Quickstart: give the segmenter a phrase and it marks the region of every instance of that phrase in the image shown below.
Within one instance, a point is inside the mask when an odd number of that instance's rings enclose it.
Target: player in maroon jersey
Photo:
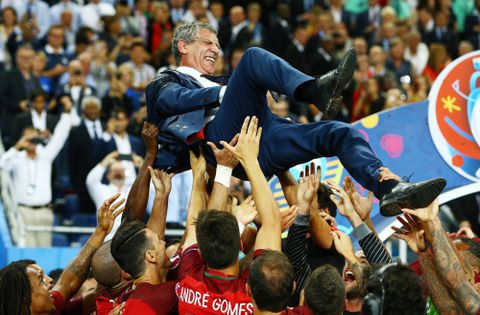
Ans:
[[[223,208],[219,210],[201,210],[209,207],[205,203],[206,190],[204,178],[206,167],[205,159],[201,156],[197,158],[193,156],[190,161],[194,175],[193,190],[188,214],[185,241],[182,247],[181,261],[179,268],[179,282],[176,288],[176,292],[179,299],[179,314],[252,314],[254,309],[246,289],[246,284],[248,276],[248,269],[239,274],[238,257],[240,249],[240,231],[237,219]],[[258,213],[262,222],[262,226],[258,232],[254,247],[254,258],[267,249],[281,251],[280,236],[281,232],[279,210],[265,178],[259,166],[258,155],[261,131],[258,127],[258,119],[246,117],[239,137],[230,143],[222,142],[224,149],[215,151],[218,164],[225,166],[220,160],[229,151],[238,159],[246,171],[252,187],[252,191]],[[217,201],[226,199],[226,188],[224,184],[226,180],[216,177],[212,193],[210,206]],[[218,206],[226,203],[218,201]],[[196,218],[196,225],[192,224]]]

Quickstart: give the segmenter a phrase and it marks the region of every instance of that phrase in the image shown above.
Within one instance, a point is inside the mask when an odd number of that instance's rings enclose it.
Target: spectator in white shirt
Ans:
[[[71,11],[72,15],[72,28],[75,33],[80,26],[80,17],[81,7],[77,4],[70,0],[60,0],[57,4],[53,5],[50,9],[50,20],[51,24],[60,24],[60,18],[62,14],[65,10]]]
[[[32,91],[30,98],[30,103],[31,109],[27,112],[19,114],[15,117],[12,130],[12,143],[17,142],[20,138],[24,129],[29,126],[33,126],[35,129],[39,130],[44,138],[48,139],[53,130],[54,130],[59,118],[55,115],[48,113],[46,109],[47,105],[47,95],[41,88],[37,88]]]
[[[115,8],[109,3],[105,3],[98,0],[90,0],[88,5],[82,7],[81,14],[81,20],[82,24],[91,28],[98,32],[102,31],[103,27],[101,17],[106,16],[111,16],[115,15]]]
[[[147,53],[144,44],[140,42],[135,42],[131,45],[130,52],[130,61],[125,63],[132,67],[134,71],[134,77],[133,86],[136,90],[144,92],[146,86],[155,76],[155,69],[150,65],[145,62],[147,58]]]
[[[110,196],[120,192],[122,198],[127,199],[132,183],[126,183],[126,172],[125,168],[120,160],[121,156],[118,151],[114,151],[109,154],[98,164],[90,171],[86,179],[86,185],[89,193],[98,210],[104,201],[106,196]],[[111,239],[120,225],[121,221],[121,216],[118,216],[111,231],[104,240],[106,241]],[[143,159],[138,156],[134,156],[134,164],[139,168],[143,162]],[[102,180],[105,173],[109,184],[102,183]]]
[[[17,13],[17,16],[21,19],[25,18],[28,20],[35,20],[39,28],[38,38],[42,38],[47,32],[51,24],[50,21],[50,17],[49,8],[48,4],[40,0],[27,0],[25,1],[15,1],[14,7]]]
[[[421,34],[416,30],[412,30],[408,35],[407,45],[404,54],[404,58],[412,63],[414,73],[417,75],[421,75],[423,72],[427,64],[429,56],[429,50],[426,44],[421,41]]]
[[[72,108],[72,104],[65,102],[63,112],[50,141],[45,145],[39,131],[32,127],[27,127],[23,132],[23,136],[16,144],[0,157],[0,168],[10,172],[13,180],[15,196],[18,203],[18,208],[26,226],[52,226],[54,218],[53,211],[50,204],[52,200],[51,181],[52,163],[62,148],[68,136],[72,123],[71,123],[74,113],[71,113]],[[31,246],[46,247],[51,246],[51,232],[27,232],[25,246]]]

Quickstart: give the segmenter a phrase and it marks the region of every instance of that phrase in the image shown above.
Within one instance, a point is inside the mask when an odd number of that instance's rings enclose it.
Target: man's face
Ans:
[[[86,118],[92,121],[94,121],[98,118],[100,114],[100,110],[96,103],[87,103],[83,111]]]
[[[32,264],[27,266],[27,276],[28,276],[31,288],[31,303],[30,308],[32,313],[50,313],[55,311],[54,300],[52,296],[50,291],[53,286],[53,280],[45,274],[42,268],[36,264]]]
[[[180,51],[183,55],[181,59],[180,65],[194,68],[203,74],[213,75],[215,68],[215,62],[219,55],[220,49],[219,43],[216,35],[207,29],[200,29],[198,39],[191,43],[186,43],[184,47]],[[178,44],[182,46],[182,42]]]
[[[125,178],[125,169],[120,161],[115,161],[110,167],[107,176],[107,178],[112,184],[120,186],[123,185]]]
[[[24,48],[17,50],[16,58],[16,62],[20,70],[30,70],[31,68],[34,56],[34,51],[30,49],[22,49]]]
[[[45,109],[45,105],[46,101],[44,97],[45,96],[40,95],[36,97],[32,101],[32,106],[35,111],[39,113],[42,113]]]
[[[170,266],[170,262],[168,258],[166,253],[165,242],[159,238],[158,234],[152,230],[147,228],[146,231],[146,235],[152,245],[155,258],[156,258],[157,263],[160,268],[167,268]]]
[[[131,52],[130,56],[132,61],[133,62],[136,64],[142,64],[144,60],[144,57],[145,53],[143,47],[139,46],[135,46],[131,51]]]
[[[124,113],[118,113],[116,118],[115,119],[115,126],[114,124],[115,133],[122,133],[126,131],[129,122],[128,119]]]
[[[54,28],[49,32],[48,37],[48,42],[51,46],[55,48],[59,48],[63,45],[64,41],[64,32],[62,29],[58,28]]]
[[[358,284],[352,271],[351,266],[347,264],[344,268],[342,276],[347,296],[347,298],[350,297],[356,297],[356,296],[360,289]],[[359,258],[362,263],[364,263],[368,264],[368,262],[365,255],[364,255],[363,251],[358,251],[355,255]]]

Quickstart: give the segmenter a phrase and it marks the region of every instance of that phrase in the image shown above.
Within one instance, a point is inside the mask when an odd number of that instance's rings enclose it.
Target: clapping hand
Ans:
[[[241,130],[238,140],[235,146],[230,145],[224,141],[221,141],[220,144],[233,153],[242,164],[255,160],[256,162],[258,156],[260,140],[262,131],[262,127],[258,127],[258,120],[255,116],[251,118],[247,116],[244,121]]]
[[[257,213],[253,199],[253,195],[249,195],[239,206],[237,198],[233,197],[231,209],[232,213],[237,219],[237,221],[238,221],[244,225],[246,225],[253,221],[257,214]]]
[[[360,217],[362,221],[365,221],[370,215],[373,205],[373,193],[370,191],[366,197],[361,197],[357,190],[355,188],[352,178],[347,175],[344,180],[344,188],[352,203],[356,212],[357,212]]]
[[[319,187],[320,186],[321,170],[320,166],[317,166],[317,171],[315,174],[315,167],[313,162],[310,167],[307,165],[305,169],[305,174],[302,170],[300,177],[300,182],[298,186],[297,193],[297,202],[299,214],[305,215],[310,213],[313,201],[314,200]]]
[[[117,203],[113,204],[120,197],[120,193],[118,193],[113,196],[107,199],[101,206],[98,211],[97,219],[98,221],[97,229],[101,231],[106,235],[110,232],[113,226],[115,219],[119,215],[125,210],[125,206],[117,210],[124,202],[126,198],[121,198]]]

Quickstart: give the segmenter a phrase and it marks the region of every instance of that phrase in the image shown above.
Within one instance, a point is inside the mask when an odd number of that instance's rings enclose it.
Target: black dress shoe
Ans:
[[[356,67],[356,51],[354,48],[350,48],[340,62],[338,67],[316,79],[317,86],[320,92],[318,100],[315,105],[324,115],[324,117],[329,118],[334,117],[341,107],[342,98],[341,93],[352,78]]]
[[[383,196],[380,202],[380,213],[384,216],[390,217],[398,215],[402,213],[401,209],[404,208],[411,209],[424,208],[431,204],[439,195],[446,185],[446,180],[442,178],[435,178],[426,181],[415,183],[410,183],[400,182],[388,193]]]

